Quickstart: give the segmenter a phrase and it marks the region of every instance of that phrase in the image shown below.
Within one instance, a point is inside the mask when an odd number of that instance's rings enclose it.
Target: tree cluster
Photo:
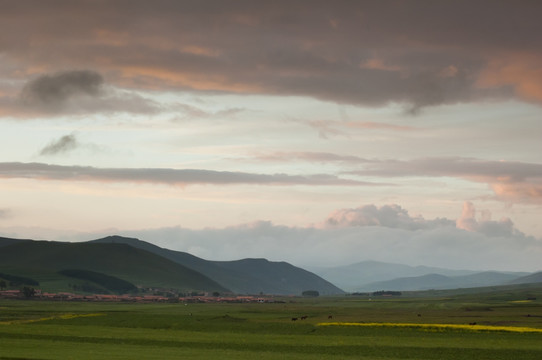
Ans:
[[[24,277],[20,276],[12,275],[4,273],[0,273],[0,278],[9,281],[9,286],[14,287],[22,285],[28,285],[39,286],[39,282],[31,278]]]

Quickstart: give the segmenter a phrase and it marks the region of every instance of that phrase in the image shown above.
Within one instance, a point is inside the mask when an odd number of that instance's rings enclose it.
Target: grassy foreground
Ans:
[[[457,297],[449,299],[433,298],[373,299],[349,297],[305,299],[291,298],[282,303],[259,304],[136,304],[17,301],[0,301],[0,359],[177,359],[186,357],[196,359],[351,359],[542,359],[542,301],[464,298]],[[305,320],[292,321],[292,317],[307,316]]]

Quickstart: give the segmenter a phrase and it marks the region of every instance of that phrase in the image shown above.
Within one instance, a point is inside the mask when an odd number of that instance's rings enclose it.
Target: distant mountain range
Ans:
[[[118,236],[111,236],[91,241],[75,243],[13,239],[0,237],[0,280],[16,283],[39,283],[41,288],[51,291],[70,291],[76,289],[86,291],[114,291],[132,288],[156,288],[190,292],[194,291],[245,294],[301,295],[303,291],[315,290],[324,295],[344,294],[343,289],[349,292],[370,292],[382,290],[407,291],[468,288],[533,283],[542,283],[542,272],[537,273],[455,270],[433,267],[404,265],[373,261],[365,261],[350,265],[330,268],[313,268],[308,271],[284,262],[272,262],[265,259],[244,259],[232,261],[209,261],[184,252],[169,250],[138,239]]]
[[[96,289],[105,288],[99,283],[88,284],[92,278],[126,281],[139,287],[173,289],[181,291],[232,292],[240,294],[259,294],[298,295],[307,290],[315,290],[324,295],[340,294],[344,292],[329,282],[312,273],[284,262],[271,262],[264,259],[248,259],[221,262],[205,260],[187,253],[165,249],[137,239],[115,236],[87,242],[77,243],[25,240],[0,238],[0,277],[16,276],[38,281],[41,287],[53,291],[66,291],[72,289],[76,283],[81,288],[85,286]],[[75,274],[87,277],[75,279],[65,274]]]
[[[412,266],[373,261],[364,261],[350,265],[330,268],[316,268],[310,269],[315,273],[345,290],[349,292],[367,292],[383,290],[410,291],[434,289],[445,289],[466,288],[490,286],[542,282],[542,273],[531,274],[524,272],[504,272],[488,271],[480,272],[468,270],[454,270],[434,267],[418,266]]]

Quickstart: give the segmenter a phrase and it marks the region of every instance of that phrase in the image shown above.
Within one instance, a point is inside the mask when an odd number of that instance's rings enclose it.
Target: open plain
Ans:
[[[228,359],[373,359],[542,359],[542,289],[534,287],[522,290],[500,290],[492,292],[457,295],[442,293],[405,294],[398,297],[349,296],[310,298],[278,298],[272,303],[149,303],[63,302],[25,300],[0,300],[0,359],[176,359],[180,358],[201,359],[221,358]]]

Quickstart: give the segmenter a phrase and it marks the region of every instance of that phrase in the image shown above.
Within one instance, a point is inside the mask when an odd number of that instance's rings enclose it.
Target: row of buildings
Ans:
[[[5,299],[29,299],[40,300],[63,301],[84,301],[115,302],[130,302],[149,303],[158,302],[181,303],[254,303],[277,302],[273,297],[255,296],[250,295],[236,296],[213,296],[206,294],[199,296],[176,297],[156,295],[141,295],[125,294],[121,295],[99,294],[78,294],[66,292],[53,293],[43,292],[37,288],[31,296],[21,290],[8,290],[0,291],[0,298]]]

